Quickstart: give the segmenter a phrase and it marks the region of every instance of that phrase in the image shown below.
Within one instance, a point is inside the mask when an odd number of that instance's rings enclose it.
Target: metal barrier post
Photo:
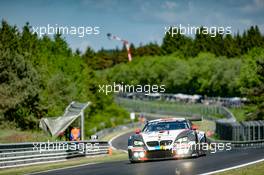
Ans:
[[[81,139],[83,142],[85,138],[84,137],[84,113],[82,110],[81,115]]]

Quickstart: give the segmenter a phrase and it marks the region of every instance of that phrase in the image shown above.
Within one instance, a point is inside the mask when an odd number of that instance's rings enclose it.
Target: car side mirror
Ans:
[[[141,129],[137,128],[136,130],[135,128],[135,133],[138,134],[141,132]]]
[[[192,125],[191,128],[193,130],[197,130],[198,128],[198,126],[196,125]]]

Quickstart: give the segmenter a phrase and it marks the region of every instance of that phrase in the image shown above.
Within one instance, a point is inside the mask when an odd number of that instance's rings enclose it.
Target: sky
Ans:
[[[100,33],[97,35],[85,35],[85,37],[79,37],[75,35],[62,35],[73,50],[78,48],[83,52],[88,45],[96,50],[101,48],[110,49],[118,47],[122,48],[122,43],[117,41],[109,40],[106,36],[107,33],[111,33],[129,41],[137,46],[151,42],[161,43],[165,32],[164,27],[176,25],[205,26],[231,26],[233,34],[239,31],[241,33],[252,25],[258,25],[262,33],[264,33],[264,0],[171,0],[132,0],[128,1],[122,0],[63,0],[59,1],[49,0],[29,0],[25,1],[17,0],[0,0],[0,18],[6,20],[9,24],[14,25],[21,29],[24,24],[28,21],[32,27],[52,25],[80,27],[78,26],[98,26]]]

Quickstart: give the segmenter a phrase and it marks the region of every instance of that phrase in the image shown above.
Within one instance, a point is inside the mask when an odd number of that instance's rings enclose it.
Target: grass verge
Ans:
[[[205,132],[210,131],[214,131],[215,129],[215,122],[213,121],[208,120],[204,119],[202,121],[198,121],[192,122],[194,124],[198,126],[198,129]]]
[[[184,114],[194,115],[195,114],[204,116],[209,116],[217,119],[220,118],[224,118],[225,116],[217,112],[219,111],[217,106],[208,106],[201,104],[189,104],[178,102],[157,101],[148,101],[136,100],[121,98],[116,98],[116,102],[123,107],[127,109],[129,109],[138,112],[144,111],[146,113],[155,113],[159,114],[161,112],[165,114],[178,116]]]
[[[246,105],[248,106],[244,106],[240,108],[229,108],[229,109],[233,114],[237,120],[238,121],[243,121],[247,120],[247,118],[249,111],[256,111],[256,109],[257,107],[253,105]]]
[[[50,141],[56,141],[56,139],[49,136],[42,131],[21,131],[20,129],[12,128],[1,129],[0,136],[0,143],[14,143],[29,142],[33,142]]]

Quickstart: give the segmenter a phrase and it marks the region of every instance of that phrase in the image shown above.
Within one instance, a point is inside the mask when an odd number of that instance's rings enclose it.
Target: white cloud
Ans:
[[[240,19],[239,22],[244,25],[249,25],[247,26],[252,25],[252,20],[248,19]]]
[[[171,10],[176,8],[177,7],[179,6],[174,2],[169,1],[165,1],[162,5],[162,9],[163,8],[167,10]]]
[[[258,26],[262,34],[263,33],[264,35],[264,24],[262,24],[258,25]]]
[[[242,11],[252,13],[250,12],[254,12],[264,10],[264,0],[253,0],[252,2],[242,7],[241,8]]]
[[[83,40],[79,41],[81,40],[77,40],[73,42],[72,42],[71,46],[75,51],[75,49],[79,49],[80,51],[84,52],[88,46],[91,46],[91,43],[90,42],[86,40]]]
[[[167,11],[163,12],[155,13],[154,16],[158,19],[166,23],[176,23],[177,17],[177,16],[176,12],[172,12]]]
[[[254,1],[256,5],[257,6],[263,8],[264,8],[264,0],[256,0]]]

